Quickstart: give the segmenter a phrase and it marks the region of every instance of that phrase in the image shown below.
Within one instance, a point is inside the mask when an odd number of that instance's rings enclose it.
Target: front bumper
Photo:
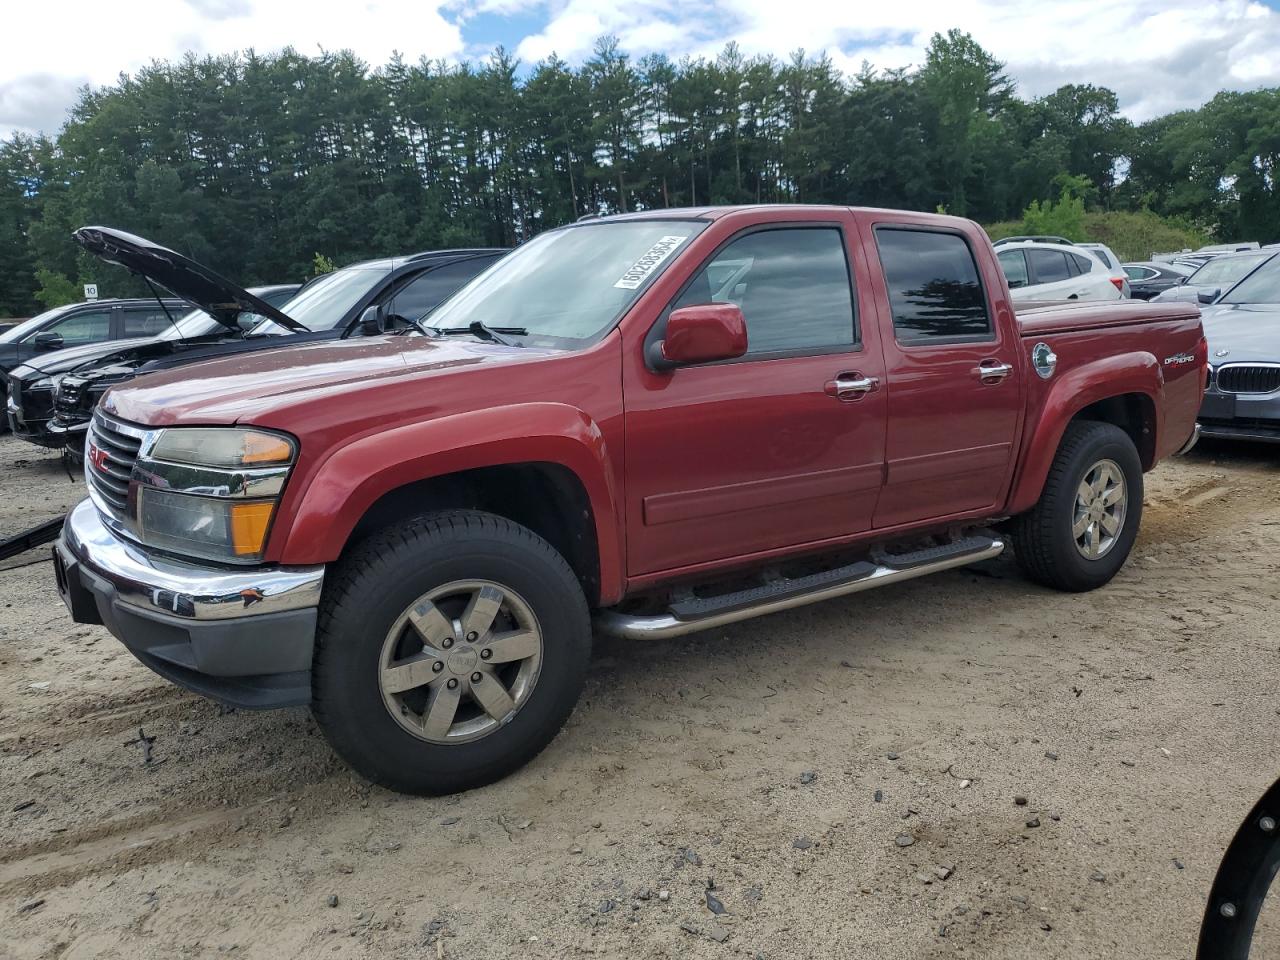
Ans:
[[[1205,393],[1199,417],[1202,436],[1220,439],[1234,439],[1267,442],[1280,442],[1280,394],[1228,394],[1214,389]]]
[[[65,443],[65,438],[50,432],[48,428],[52,415],[52,391],[28,391],[23,393],[20,401],[15,399],[13,389],[11,385],[6,404],[6,412],[10,429],[16,437],[41,446],[59,450]]]
[[[76,622],[103,624],[143,663],[166,678],[200,694],[238,707],[265,708],[301,705],[310,701],[310,671],[324,567],[265,567],[235,570],[190,564],[158,556],[118,537],[104,525],[93,502],[85,499],[68,514],[61,537],[53,549],[58,590]]]

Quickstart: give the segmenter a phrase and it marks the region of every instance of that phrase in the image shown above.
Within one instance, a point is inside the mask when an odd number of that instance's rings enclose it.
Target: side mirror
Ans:
[[[33,345],[36,350],[42,351],[60,349],[64,344],[64,339],[60,334],[50,331],[45,331],[36,334],[33,340]]]
[[[672,311],[668,318],[664,340],[656,344],[653,366],[658,369],[668,369],[680,365],[711,362],[732,359],[743,356],[748,348],[748,337],[745,319],[739,307],[731,303],[715,303],[683,307]]]
[[[385,332],[385,315],[381,306],[370,306],[363,311],[360,320],[361,333],[366,336],[375,336]]]
[[[1198,290],[1197,295],[1198,299],[1201,304],[1210,304],[1217,300],[1222,292],[1220,287],[1204,289]]]

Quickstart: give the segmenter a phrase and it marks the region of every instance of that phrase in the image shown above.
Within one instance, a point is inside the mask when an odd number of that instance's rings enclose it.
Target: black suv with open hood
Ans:
[[[102,227],[85,227],[73,235],[85,249],[171,291],[196,309],[157,337],[124,343],[103,344],[96,350],[60,352],[59,362],[19,367],[10,373],[10,393],[24,398],[38,385],[51,392],[51,416],[44,420],[24,416],[21,437],[46,446],[65,447],[75,456],[81,452],[83,435],[97,401],[109,387],[145,373],[235,353],[396,329],[418,319],[507,252],[502,249],[451,249],[358,263],[308,281],[283,303],[264,293],[262,297],[239,287],[200,264],[169,249],[124,232]]]

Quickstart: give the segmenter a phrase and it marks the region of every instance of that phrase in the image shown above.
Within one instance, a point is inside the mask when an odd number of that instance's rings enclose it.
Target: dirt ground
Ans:
[[[645,645],[599,640],[584,699],[562,734],[537,761],[505,782],[461,796],[418,800],[370,788],[333,758],[306,711],[230,712],[163,682],[135,661],[102,628],[74,626],[58,601],[43,551],[7,562],[0,588],[0,958],[402,957],[461,958],[612,956],[632,958],[1012,957],[1191,958],[1207,891],[1226,843],[1251,804],[1280,773],[1276,735],[1280,658],[1280,450],[1207,444],[1148,476],[1147,511],[1135,556],[1112,586],[1089,595],[1059,595],[1025,583],[1009,558],[684,639]],[[82,495],[55,457],[0,437],[0,532],[12,533],[58,513]]]

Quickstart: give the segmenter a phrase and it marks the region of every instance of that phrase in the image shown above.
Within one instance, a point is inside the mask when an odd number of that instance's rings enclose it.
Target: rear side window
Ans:
[[[1114,269],[1118,266],[1113,257],[1104,248],[1090,248],[1093,253],[1110,269]]]
[[[1001,252],[998,256],[999,263],[1006,277],[1009,287],[1013,289],[1028,286],[1030,282],[1024,255],[1021,250]]]
[[[158,306],[152,308],[125,308],[122,312],[123,337],[146,337],[156,335],[171,327],[171,321],[162,308]]]
[[[781,228],[750,233],[729,243],[704,266],[676,300],[671,308],[710,303],[735,302],[741,309],[748,328],[748,355],[822,351],[853,346],[856,341],[853,301],[842,233],[835,228]]]
[[[1036,282],[1041,284],[1055,282],[1068,279],[1073,275],[1065,253],[1052,250],[1030,249],[1026,251],[1029,264],[1036,278]]]
[[[1074,262],[1078,273],[1083,274],[1091,272],[1094,268],[1095,262],[1084,256],[1077,254],[1068,254]]]
[[[954,234],[910,229],[876,228],[876,237],[880,260],[887,283],[896,337],[901,343],[955,342],[992,340],[992,326],[973,254],[965,240]]]

